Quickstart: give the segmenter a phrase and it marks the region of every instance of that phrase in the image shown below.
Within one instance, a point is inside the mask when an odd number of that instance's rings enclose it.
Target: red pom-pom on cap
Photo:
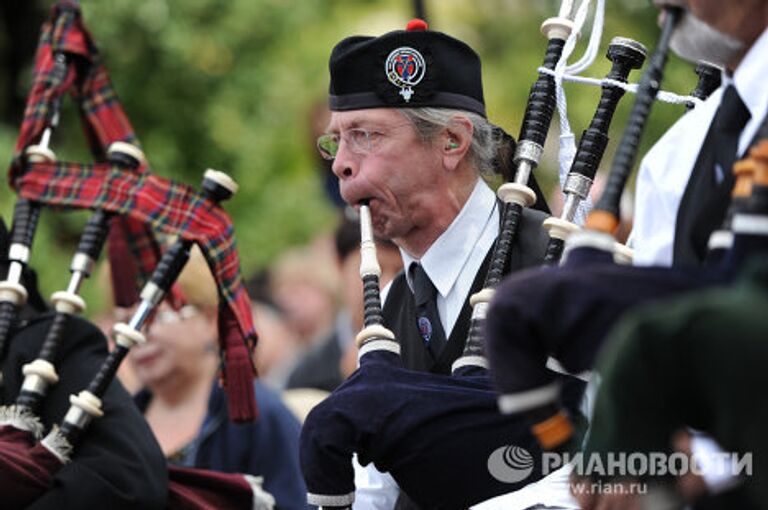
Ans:
[[[423,19],[414,18],[407,23],[406,27],[406,31],[423,31],[428,29],[428,25],[426,21],[422,20]]]

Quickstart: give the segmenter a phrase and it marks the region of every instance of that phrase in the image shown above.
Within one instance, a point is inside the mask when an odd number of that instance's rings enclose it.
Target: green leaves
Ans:
[[[108,1],[81,0],[82,10],[154,172],[198,186],[204,169],[211,167],[228,173],[240,183],[240,191],[226,206],[234,220],[245,273],[269,264],[283,250],[334,228],[334,210],[324,194],[313,132],[318,122],[310,113],[326,100],[328,82],[327,61],[332,46],[342,38],[354,34],[378,34],[405,26],[412,15],[412,3],[401,0],[114,0]],[[529,89],[547,45],[538,28],[543,20],[556,15],[559,2],[491,0],[470,3],[463,0],[427,1],[431,27],[463,38],[482,56],[487,105],[491,120],[517,135]],[[76,235],[84,218],[52,220],[65,214],[44,211],[42,230],[33,250],[32,264],[45,273],[40,277],[46,294],[63,286],[68,275],[66,269],[75,245],[61,246]],[[633,9],[630,2],[610,2],[602,52],[613,35],[631,36],[652,47],[657,34],[654,8]],[[69,107],[52,144],[60,158],[88,161],[76,111]],[[567,85],[572,127],[579,136],[594,112],[599,92],[591,87]],[[696,79],[691,67],[678,61],[671,63],[665,88],[685,93],[693,89]],[[684,109],[665,105],[657,108],[643,145],[647,148]],[[6,117],[0,120],[0,161],[9,162],[18,126]],[[541,181],[554,182],[556,145],[552,145],[539,174]],[[632,99],[628,95],[619,109],[611,137],[618,141]],[[0,208],[8,222],[14,199],[6,188],[2,187]],[[609,68],[603,56],[588,75],[602,77]]]

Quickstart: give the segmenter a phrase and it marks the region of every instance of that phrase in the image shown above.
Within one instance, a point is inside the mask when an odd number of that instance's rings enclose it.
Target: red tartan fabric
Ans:
[[[66,163],[32,163],[18,181],[20,196],[37,202],[58,206],[78,208],[98,208],[125,215],[151,226],[154,230],[192,240],[199,245],[217,282],[221,303],[219,311],[219,329],[220,345],[225,351],[225,365],[224,382],[229,400],[230,417],[237,421],[252,419],[256,414],[252,382],[254,370],[249,353],[257,338],[252,320],[250,301],[243,285],[231,219],[220,206],[186,186],[149,173],[135,174],[123,172],[106,163],[89,165]]]
[[[16,188],[16,180],[24,168],[23,151],[30,145],[38,142],[45,129],[50,125],[64,95],[69,93],[80,108],[84,131],[95,159],[103,160],[110,144],[116,141],[124,141],[140,147],[139,142],[117,96],[91,36],[84,25],[79,8],[76,3],[64,0],[53,6],[50,20],[43,25],[36,56],[31,90],[28,95],[25,113],[8,176],[10,184]],[[125,302],[131,296],[138,296],[137,289],[142,286],[159,260],[160,249],[148,227],[129,217],[114,218],[112,223],[116,231],[110,234],[110,244],[128,245],[129,250],[110,249],[111,267],[122,267],[124,277],[115,282],[129,287],[115,287],[116,302],[124,306],[129,306],[136,302]],[[138,265],[129,259],[130,253],[144,253]],[[131,266],[136,270],[133,274],[124,274]],[[147,166],[142,166],[135,171],[143,172]],[[56,64],[57,56],[65,58]]]
[[[96,159],[103,159],[110,144],[115,141],[123,141],[139,146],[138,141],[116,94],[91,36],[84,26],[78,6],[71,1],[62,1],[53,7],[51,20],[43,26],[38,46],[33,73],[33,83],[28,97],[24,116],[9,176],[11,183],[22,169],[21,155],[26,147],[38,140],[46,127],[50,125],[54,114],[59,109],[57,104],[68,91],[79,106],[84,120],[84,129]],[[56,65],[56,55],[65,57],[65,64]]]

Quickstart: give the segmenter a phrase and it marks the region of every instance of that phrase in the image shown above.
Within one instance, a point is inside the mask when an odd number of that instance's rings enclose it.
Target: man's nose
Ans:
[[[348,149],[348,145],[344,139],[340,140],[338,150],[336,156],[333,161],[332,170],[337,177],[341,180],[349,179],[356,175],[359,167],[359,158]]]

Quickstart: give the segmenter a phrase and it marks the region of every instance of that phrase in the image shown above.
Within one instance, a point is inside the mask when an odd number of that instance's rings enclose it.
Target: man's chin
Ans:
[[[725,68],[739,55],[743,48],[743,43],[736,39],[715,29],[686,10],[670,41],[670,47],[674,53],[683,59],[694,63],[705,62],[717,65]]]

